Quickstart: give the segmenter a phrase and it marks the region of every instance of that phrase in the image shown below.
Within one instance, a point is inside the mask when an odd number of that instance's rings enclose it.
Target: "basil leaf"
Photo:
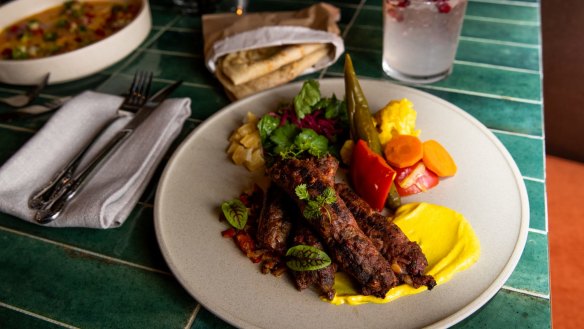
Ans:
[[[298,119],[303,119],[305,115],[311,113],[312,107],[318,103],[321,98],[319,83],[315,80],[308,80],[304,82],[299,94],[294,97],[294,108]]]
[[[270,140],[276,144],[274,151],[276,153],[284,153],[292,147],[294,139],[297,133],[298,129],[295,125],[291,124],[287,124],[276,128],[270,136]]]
[[[226,201],[221,204],[221,208],[224,215],[228,222],[235,228],[240,229],[244,228],[248,218],[248,211],[246,206],[238,199],[234,199],[232,200]]]
[[[295,271],[310,271],[322,269],[330,265],[331,261],[330,257],[323,251],[315,247],[304,245],[298,245],[288,249],[286,255],[288,258],[286,265],[291,269]]]
[[[319,157],[327,153],[328,149],[328,139],[325,137],[316,133],[313,129],[305,128],[297,135],[294,141],[294,145],[298,147],[299,150],[304,151],[308,151],[309,154]]]
[[[265,114],[259,121],[257,125],[258,131],[259,131],[262,143],[278,128],[280,121],[280,119],[268,114]]]

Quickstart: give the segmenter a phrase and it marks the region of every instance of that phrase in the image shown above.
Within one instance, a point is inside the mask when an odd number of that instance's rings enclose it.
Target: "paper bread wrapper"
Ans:
[[[239,51],[275,46],[319,43],[329,45],[331,50],[327,56],[304,70],[301,74],[311,73],[331,65],[339,58],[344,51],[344,41],[339,35],[339,29],[336,23],[340,18],[340,12],[338,8],[325,3],[320,3],[299,11],[254,13],[241,16],[233,14],[215,14],[203,16],[203,33],[205,40],[205,64],[210,71],[215,73],[219,59],[228,54]]]

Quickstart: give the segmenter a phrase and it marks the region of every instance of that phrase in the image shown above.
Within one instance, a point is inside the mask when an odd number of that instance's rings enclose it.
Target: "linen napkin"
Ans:
[[[0,168],[0,211],[10,214],[33,223],[35,211],[28,208],[28,200],[31,195],[45,184],[81,150],[99,135],[95,143],[88,152],[78,169],[82,169],[104,144],[132,118],[133,114],[116,111],[123,101],[121,97],[89,91],[77,96],[68,102],[18,151]],[[60,216],[45,226],[62,227],[112,228],[122,225],[137,202],[153,174],[157,165],[181,130],[185,120],[190,116],[190,98],[167,99],[128,137],[90,178],[68,205]]]

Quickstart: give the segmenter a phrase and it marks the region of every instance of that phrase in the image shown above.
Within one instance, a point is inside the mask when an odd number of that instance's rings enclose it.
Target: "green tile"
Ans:
[[[190,16],[186,15],[188,16],[181,16],[181,18],[172,26],[174,27],[190,29],[198,30],[202,30],[202,21],[200,16]]]
[[[453,73],[447,78],[432,85],[450,89],[510,97],[538,101],[541,99],[541,79],[539,74],[526,73],[472,65],[460,64],[454,64]],[[351,54],[356,71],[359,76],[389,79],[384,74],[381,68],[381,53],[350,49],[347,51]],[[343,74],[344,59],[340,58],[334,65],[330,67],[328,71],[332,73]]]
[[[530,228],[540,230],[546,232],[548,228],[546,222],[546,208],[545,187],[545,183],[537,181],[525,180],[526,190],[527,188],[530,210]]]
[[[358,76],[373,78],[384,78],[385,76],[381,68],[381,52],[374,52],[365,50],[357,50],[349,48],[346,43],[347,48],[345,52],[346,53],[350,54],[352,59],[355,70]],[[334,64],[327,69],[327,73],[337,74],[342,76],[344,73],[344,56],[341,56]]]
[[[148,70],[153,71],[156,78],[171,80],[185,80],[183,81],[204,85],[213,85],[216,80],[212,74],[207,70],[204,64],[204,59],[200,57],[170,55],[152,51],[143,51],[138,54],[137,58],[124,69],[123,73],[131,75],[137,70]]]
[[[510,42],[529,44],[536,45],[540,44],[540,26],[512,24],[488,21],[476,20],[465,18],[461,34],[463,36]]]
[[[495,65],[513,68],[532,70],[537,72],[541,71],[540,64],[540,50],[536,48],[524,47],[476,41],[462,38],[459,42],[456,56],[456,60],[485,64]]]
[[[46,88],[43,93],[60,96],[68,96],[75,95],[87,90],[92,90],[98,87],[98,86],[109,78],[109,74],[105,73],[98,73],[88,77],[73,81],[67,82],[51,85]]]
[[[509,20],[535,22],[538,23],[540,19],[539,14],[539,10],[537,7],[531,6],[511,5],[502,3],[493,3],[473,1],[469,1],[467,7],[466,16],[474,16]]]
[[[551,328],[550,320],[551,312],[550,300],[530,296],[506,290],[501,290],[484,306],[479,310],[452,328],[520,328]]]
[[[86,328],[184,328],[197,303],[183,289],[173,277],[128,266],[37,240],[0,230],[0,267],[7,270],[0,271],[0,299],[3,303],[41,315],[74,326]]]
[[[505,134],[495,132],[495,134],[507,149],[518,166],[520,172],[523,176],[543,180],[544,178],[544,165],[545,157],[543,140],[538,138],[532,138],[521,136]]]
[[[381,7],[371,7],[367,6],[362,8],[355,20],[353,27],[367,27],[376,29],[381,30],[383,29],[383,20],[382,11]]]
[[[226,329],[235,328],[221,319],[216,316],[207,310],[202,307],[197,314],[194,322],[191,327],[191,329],[205,329],[209,328],[218,329]]]
[[[529,100],[540,101],[542,96],[541,88],[542,84],[541,78],[539,74],[503,70],[492,68],[469,65],[455,64],[453,68],[453,73],[447,78],[434,84],[435,86],[475,92]]]
[[[550,291],[549,280],[549,273],[548,240],[548,236],[544,234],[529,232],[527,241],[521,258],[511,276],[505,284],[507,286],[544,295],[549,295]]]
[[[152,6],[152,0],[151,3],[152,25],[156,27],[165,27],[179,17],[181,15],[177,12],[171,11],[163,7],[161,8]]]
[[[10,215],[0,213],[0,226],[8,228],[31,235],[103,255],[167,272],[169,271],[164,261],[157,244],[151,242],[156,241],[153,224],[152,207],[145,207],[137,205],[124,224],[119,228],[103,230],[76,228],[48,229],[42,226],[26,222]]]
[[[418,86],[419,89],[444,99],[456,105],[476,118],[487,127],[493,129],[537,136],[543,136],[543,116],[542,105],[513,101],[506,99],[501,99],[477,96],[431,89],[427,89],[422,86]]]
[[[200,31],[193,32],[165,31],[162,35],[151,44],[148,48],[167,51],[172,51],[195,55],[203,56],[203,37]]]
[[[24,313],[11,309],[0,306],[0,328],[5,329],[20,329],[24,328],[47,329],[57,329],[63,328],[61,325],[55,324],[42,319],[33,317]]]
[[[308,7],[316,3],[321,2],[316,0],[312,1],[289,1],[259,0],[253,0],[248,2],[248,12],[282,11],[297,11]],[[331,2],[331,3],[340,9],[341,15],[339,24],[348,24],[351,20],[355,12],[356,8],[355,4],[353,3],[341,1]],[[351,1],[355,2],[356,0]]]
[[[372,51],[376,51],[380,53],[379,56],[381,59],[383,33],[381,29],[378,29],[365,26],[360,26],[356,25],[351,27],[344,38],[345,46],[348,49],[355,48],[363,50],[368,49]],[[367,35],[367,38],[364,38],[363,35]]]

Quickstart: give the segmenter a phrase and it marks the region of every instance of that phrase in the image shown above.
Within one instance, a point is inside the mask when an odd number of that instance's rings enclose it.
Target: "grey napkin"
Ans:
[[[58,218],[46,226],[65,227],[110,228],[122,225],[137,202],[153,174],[157,165],[181,130],[185,120],[190,116],[190,98],[166,100],[130,135],[90,178]],[[85,92],[71,100],[62,108],[16,153],[0,168],[0,211],[10,214],[33,223],[34,211],[27,207],[28,197],[47,182],[81,150],[93,140],[103,127],[107,127],[90,150],[86,158],[90,158],[118,131],[131,119],[132,115],[128,113],[119,114],[117,110],[123,99],[121,97],[93,92]],[[78,169],[83,169],[87,161],[83,161]]]

